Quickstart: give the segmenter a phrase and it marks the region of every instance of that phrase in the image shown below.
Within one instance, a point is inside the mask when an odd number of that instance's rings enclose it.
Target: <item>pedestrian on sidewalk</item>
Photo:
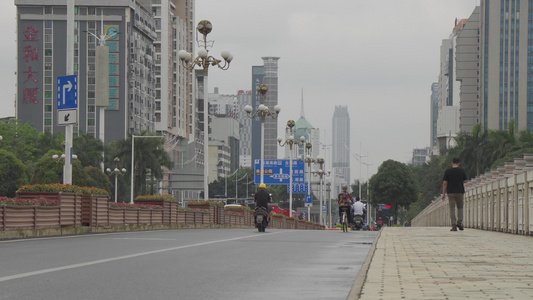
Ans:
[[[452,158],[452,168],[447,169],[444,174],[443,181],[443,187],[442,200],[446,199],[446,193],[448,193],[451,223],[452,227],[451,231],[457,231],[457,228],[464,230],[462,222],[463,220],[463,215],[464,193],[465,193],[464,184],[467,180],[467,177],[464,169],[460,168],[460,158]],[[455,207],[457,207],[457,217],[456,212]]]

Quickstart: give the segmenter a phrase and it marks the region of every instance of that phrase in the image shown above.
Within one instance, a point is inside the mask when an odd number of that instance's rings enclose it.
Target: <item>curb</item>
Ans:
[[[367,277],[367,274],[374,254],[377,247],[377,244],[382,233],[385,228],[382,228],[379,232],[375,239],[359,272],[346,299],[349,300],[356,300],[360,298],[361,292]]]

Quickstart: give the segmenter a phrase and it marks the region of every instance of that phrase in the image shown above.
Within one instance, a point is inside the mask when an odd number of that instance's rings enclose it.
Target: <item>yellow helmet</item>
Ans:
[[[262,183],[259,185],[259,188],[265,188],[266,190],[266,184]]]

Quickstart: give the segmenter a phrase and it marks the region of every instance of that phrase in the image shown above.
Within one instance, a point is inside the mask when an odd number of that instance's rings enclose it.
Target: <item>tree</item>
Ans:
[[[171,169],[173,165],[168,154],[163,147],[163,138],[135,138],[134,169],[134,197],[140,193],[141,194],[145,195],[147,190],[146,179],[148,174],[157,179],[162,179],[164,172],[164,168]],[[118,141],[116,147],[117,151],[116,155],[126,164],[126,168],[129,172],[128,176],[131,176],[131,158],[132,136],[130,135],[127,139]],[[156,137],[156,135],[151,135],[146,130],[135,136],[152,136]]]
[[[93,136],[89,135],[79,135],[73,139],[73,151],[77,156],[83,167],[93,166],[94,167],[99,167],[103,159],[102,155],[104,150],[104,147],[101,141]]]
[[[28,183],[28,177],[26,173],[26,166],[12,153],[5,150],[0,150],[0,196],[14,197],[19,187]]]
[[[388,204],[392,206],[396,221],[400,207],[407,207],[418,199],[418,184],[410,168],[405,164],[392,160],[387,160],[381,164],[376,174],[372,176],[370,180],[371,200],[372,205],[376,206],[379,204]]]
[[[63,152],[56,150],[50,150],[38,160],[35,166],[35,171],[31,179],[31,183],[56,183],[63,182],[63,168],[64,164],[62,159],[57,160],[51,157],[55,154],[60,157]],[[81,186],[85,186],[86,182],[85,179],[85,175],[80,161],[76,159],[72,163],[72,184]]]
[[[111,194],[112,185],[110,180],[108,176],[102,172],[101,172],[100,168],[89,166],[84,168],[84,173],[86,177],[86,183],[85,185],[89,187],[95,187],[104,189],[110,192]]]
[[[0,148],[8,151],[12,153],[26,165],[32,165],[38,157],[39,151],[36,144],[38,133],[37,131],[30,122],[22,123],[17,120],[1,121],[0,124],[0,135],[4,138],[0,144]]]

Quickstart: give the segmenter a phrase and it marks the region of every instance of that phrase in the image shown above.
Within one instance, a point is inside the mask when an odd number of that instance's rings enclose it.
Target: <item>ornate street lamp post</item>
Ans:
[[[308,171],[308,196],[312,195],[311,184],[311,163],[315,163],[317,161],[311,157],[312,150],[312,146],[311,142],[307,142],[305,146],[305,153],[306,157],[304,160],[305,163],[307,163]],[[312,205],[312,202],[311,204],[308,208],[308,218],[309,222],[311,217],[310,213],[310,209]]]
[[[221,54],[223,61],[214,57],[209,55],[207,36],[212,31],[212,23],[206,20],[203,20],[198,23],[196,30],[203,36],[203,42],[198,40],[198,45],[200,48],[198,51],[198,55],[193,61],[191,53],[181,49],[178,54],[183,66],[187,69],[191,70],[197,66],[203,68],[203,78],[204,84],[203,89],[204,105],[203,109],[204,117],[204,122],[203,126],[204,134],[204,200],[209,200],[209,180],[208,176],[209,172],[208,163],[208,124],[209,120],[208,111],[209,106],[208,99],[208,70],[209,66],[216,66],[222,70],[226,70],[228,69],[233,58],[229,51],[222,51]],[[210,42],[211,47],[214,42]]]
[[[293,187],[292,182],[293,184],[293,168],[292,170],[293,165],[292,161],[293,151],[293,145],[299,145],[298,141],[295,139],[293,134],[292,129],[295,125],[294,120],[288,120],[286,129],[289,136],[283,143],[283,139],[279,136],[277,140],[280,146],[283,147],[287,145],[289,146],[289,165],[290,170],[289,183],[289,217],[292,217]],[[300,139],[301,143],[305,142],[305,137],[303,135]]]
[[[257,92],[261,99],[261,104],[257,108],[256,112],[252,114],[253,109],[250,105],[246,105],[244,109],[248,116],[248,117],[253,119],[256,115],[261,117],[261,165],[260,180],[260,184],[264,183],[264,141],[265,137],[264,132],[264,125],[266,117],[269,116],[275,119],[278,117],[280,110],[281,112],[281,108],[278,104],[274,108],[274,112],[270,111],[268,107],[264,103],[264,99],[266,94],[268,90],[268,86],[266,84],[262,84],[257,87]]]
[[[114,200],[116,204],[117,202],[117,195],[118,179],[117,181],[118,175],[122,175],[126,173],[128,171],[124,168],[120,169],[118,169],[118,163],[120,162],[120,158],[118,157],[116,157],[114,158],[115,168],[112,170],[109,168],[106,169],[106,172],[111,176],[112,174],[115,178],[115,187]]]
[[[314,171],[312,172],[315,176],[319,176],[320,180],[320,189],[319,193],[320,197],[320,224],[323,225],[323,215],[322,215],[324,196],[324,186],[323,188],[324,181],[324,177],[330,175],[330,171],[324,171],[324,164],[325,160],[321,157],[317,157],[316,161],[319,165],[320,166],[318,171]]]

